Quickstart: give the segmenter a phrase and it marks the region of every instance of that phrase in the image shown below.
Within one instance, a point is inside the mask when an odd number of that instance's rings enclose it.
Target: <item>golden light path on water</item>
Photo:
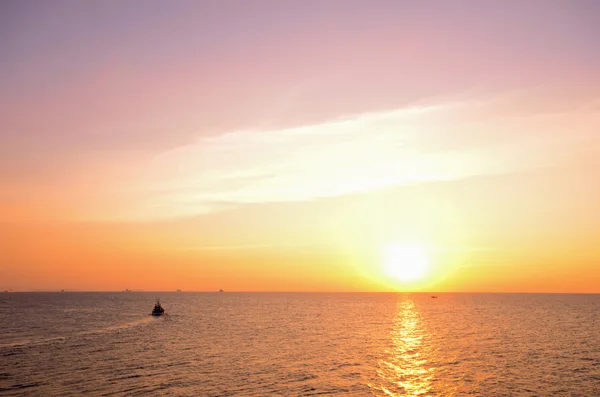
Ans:
[[[381,385],[369,385],[376,396],[383,396],[404,397],[425,395],[430,391],[435,369],[428,364],[432,350],[425,339],[426,331],[423,327],[419,313],[410,297],[406,298],[398,302],[398,311],[394,319],[394,324],[390,333],[391,344],[384,352],[384,357],[378,361],[379,367],[377,372],[381,381]]]

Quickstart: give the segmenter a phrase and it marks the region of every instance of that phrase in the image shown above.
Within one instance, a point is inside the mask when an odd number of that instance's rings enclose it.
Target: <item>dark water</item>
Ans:
[[[59,396],[93,395],[270,396],[324,395],[389,396],[600,396],[600,295],[440,294],[437,300],[421,294],[153,293],[0,293],[0,395]],[[148,316],[156,297],[160,297],[169,316],[157,318]]]

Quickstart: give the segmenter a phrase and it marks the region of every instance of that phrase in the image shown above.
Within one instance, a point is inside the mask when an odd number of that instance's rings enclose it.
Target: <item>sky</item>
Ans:
[[[600,293],[600,3],[592,0],[458,1],[139,1],[6,1],[0,4],[0,290],[104,290],[351,291],[564,292]],[[402,250],[389,264],[390,246],[415,247],[426,260],[423,277],[405,281],[392,266],[417,266],[414,257]]]

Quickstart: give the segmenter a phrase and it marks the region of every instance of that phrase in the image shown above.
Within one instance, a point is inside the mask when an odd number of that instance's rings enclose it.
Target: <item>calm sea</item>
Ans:
[[[303,396],[316,395],[361,396],[600,396],[600,295],[486,294],[439,294],[437,299],[423,294],[230,293],[5,293],[0,295],[0,394],[8,396],[150,395],[199,396]],[[158,296],[169,316],[154,318],[148,315]]]

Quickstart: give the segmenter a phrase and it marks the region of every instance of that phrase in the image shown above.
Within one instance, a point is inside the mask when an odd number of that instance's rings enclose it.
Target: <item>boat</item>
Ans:
[[[153,310],[151,314],[151,315],[156,316],[161,316],[165,314],[163,309],[160,303],[160,301],[161,300],[157,299]]]
[[[182,292],[182,290],[181,289],[177,289],[176,292]]]
[[[438,297],[434,295],[435,296],[431,296],[431,298],[438,298]]]
[[[222,288],[221,290],[220,288],[219,293],[223,293],[224,292]]]

